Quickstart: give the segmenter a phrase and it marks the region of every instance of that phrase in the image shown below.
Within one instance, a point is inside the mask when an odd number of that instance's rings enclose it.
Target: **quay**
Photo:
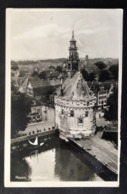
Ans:
[[[40,133],[36,133],[32,135],[28,135],[19,137],[12,139],[11,140],[11,145],[17,143],[24,142],[24,141],[32,139],[36,137],[36,136],[41,137],[45,137],[45,136],[54,134],[58,133],[58,130],[54,128],[49,128],[49,129]]]
[[[86,153],[85,157],[97,168],[98,171],[99,169],[99,173],[101,173],[105,170],[103,169],[110,171],[113,175],[113,177],[117,177],[118,171],[118,151],[111,142],[107,141],[102,139],[96,135],[92,137],[91,137],[81,140],[77,140],[70,138],[69,140],[70,144],[71,144],[75,147],[82,152]]]

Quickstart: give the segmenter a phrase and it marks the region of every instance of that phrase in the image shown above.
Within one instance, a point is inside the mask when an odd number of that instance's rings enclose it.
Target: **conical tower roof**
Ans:
[[[96,98],[93,93],[88,86],[87,83],[82,76],[83,75],[79,72],[78,72],[71,78],[67,78],[62,85],[63,95],[60,97],[67,100],[77,100],[77,101],[81,100],[86,101],[84,100],[88,101]],[[61,95],[59,89],[59,96]]]

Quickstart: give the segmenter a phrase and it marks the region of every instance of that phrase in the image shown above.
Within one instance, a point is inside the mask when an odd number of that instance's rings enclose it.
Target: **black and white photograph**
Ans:
[[[120,9],[22,9],[10,8],[6,10],[6,95],[5,118],[5,156],[4,181],[6,187],[98,187],[119,187],[120,165],[121,132],[120,128],[121,124],[122,64],[122,29],[123,11]]]

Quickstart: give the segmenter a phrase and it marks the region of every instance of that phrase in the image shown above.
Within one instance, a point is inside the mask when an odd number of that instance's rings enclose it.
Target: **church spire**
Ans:
[[[72,39],[74,39],[74,30],[72,30]]]

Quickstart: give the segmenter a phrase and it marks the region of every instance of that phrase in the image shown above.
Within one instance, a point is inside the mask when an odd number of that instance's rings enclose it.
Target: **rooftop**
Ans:
[[[62,87],[63,93],[61,96],[61,89],[60,87],[57,91],[57,95],[64,99],[71,100],[88,100],[95,99],[95,97],[93,93],[88,86],[87,83],[82,76],[80,72],[76,72],[72,78],[65,78],[67,79],[63,82]]]
[[[48,80],[43,80],[37,77],[30,77],[32,78],[28,78],[30,79],[28,80],[31,84],[33,88],[40,88],[48,86],[50,86],[50,84]]]

